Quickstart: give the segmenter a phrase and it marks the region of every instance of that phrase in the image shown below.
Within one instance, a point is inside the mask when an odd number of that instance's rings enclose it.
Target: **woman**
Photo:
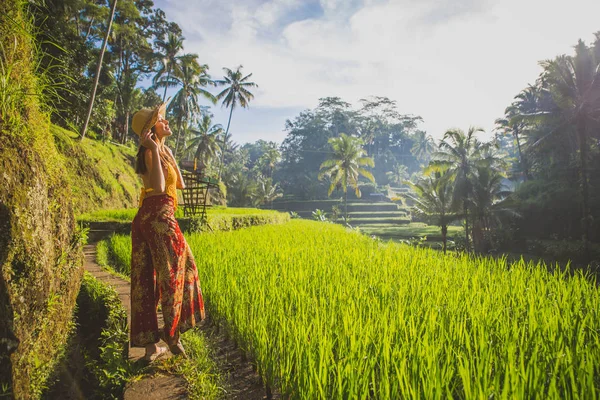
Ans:
[[[142,109],[133,116],[132,128],[139,137],[141,146],[137,155],[136,172],[141,175],[144,185],[140,200],[140,207],[132,225],[131,300],[131,334],[130,338],[132,347],[146,347],[145,359],[151,361],[167,350],[156,345],[162,337],[173,354],[186,354],[179,339],[180,334],[193,327],[205,317],[204,305],[194,258],[174,216],[177,205],[177,188],[184,189],[182,176],[171,151],[165,144],[165,139],[172,134],[168,121],[164,118],[166,105],[164,104],[154,109]],[[160,299],[165,328],[160,336],[158,324],[157,310]]]

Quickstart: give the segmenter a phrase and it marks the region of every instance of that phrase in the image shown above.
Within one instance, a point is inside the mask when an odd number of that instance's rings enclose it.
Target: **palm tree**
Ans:
[[[404,182],[411,187],[415,195],[408,195],[414,202],[414,210],[435,220],[435,224],[441,228],[443,248],[443,252],[446,253],[447,247],[447,238],[448,224],[460,217],[455,211],[455,205],[453,199],[453,193],[452,176],[446,171],[441,170],[421,179],[415,183],[408,181]]]
[[[222,101],[222,105],[230,108],[230,113],[226,130],[225,136],[229,135],[229,130],[233,111],[238,105],[244,108],[248,107],[250,102],[255,96],[248,90],[249,88],[258,87],[254,82],[250,82],[249,79],[252,75],[251,73],[243,77],[241,70],[244,67],[241,65],[234,71],[228,68],[224,68],[225,74],[223,80],[218,80],[214,82],[218,85],[225,85],[227,87],[217,95],[217,99]],[[223,158],[226,147],[224,141],[224,149],[221,164],[223,163]],[[220,178],[221,167],[219,170],[219,176]]]
[[[432,137],[428,135],[423,131],[417,131],[413,137],[414,143],[411,149],[411,154],[421,161],[428,161],[431,154],[435,149],[435,145]]]
[[[220,150],[220,137],[223,133],[223,129],[220,124],[212,125],[212,120],[211,116],[205,114],[202,119],[198,124],[197,129],[192,129],[190,130],[193,136],[186,150],[189,152],[194,151],[194,162],[199,161],[200,165],[200,169],[204,171],[219,154]]]
[[[92,93],[90,97],[90,101],[86,118],[83,128],[82,127],[81,142],[84,139],[92,112],[98,85],[104,54],[106,49],[112,26],[115,14],[117,3],[118,0],[113,0],[107,29],[100,52],[99,57]]]
[[[358,183],[359,176],[362,176],[374,183],[375,180],[371,172],[365,169],[364,166],[374,167],[374,162],[372,158],[366,156],[366,152],[362,146],[363,140],[342,133],[339,137],[328,139],[333,151],[331,158],[323,162],[320,167],[321,172],[318,177],[320,180],[327,176],[331,181],[328,193],[329,196],[336,187],[340,186],[344,192],[345,214],[347,220],[347,186],[349,185],[355,189],[355,193],[358,198],[361,194]]]
[[[473,225],[472,230],[473,244],[475,252],[482,252],[486,251],[485,232],[489,232],[494,222],[498,222],[500,213],[508,213],[508,210],[500,207],[500,200],[504,199],[511,193],[503,183],[505,176],[497,169],[492,165],[481,165],[476,168],[473,181],[473,188],[471,196],[471,205],[473,216]]]
[[[247,173],[241,172],[233,175],[230,183],[227,189],[227,193],[232,205],[237,206],[245,206],[252,202],[252,201],[256,196],[257,186],[255,182],[251,180]]]
[[[391,183],[400,184],[404,183],[409,176],[408,169],[406,165],[400,164],[396,164],[393,170],[386,172],[388,179]]]
[[[169,86],[173,86],[177,83],[171,81],[171,74],[179,60],[177,55],[183,48],[183,44],[184,38],[171,32],[169,32],[166,40],[159,40],[155,41],[155,46],[162,50],[162,53],[158,53],[157,56],[160,57],[162,62],[160,67],[153,79],[154,86],[164,86],[163,102],[165,101],[167,89]]]
[[[193,117],[201,113],[201,107],[199,101],[200,95],[215,104],[217,98],[204,88],[214,84],[207,73],[208,65],[199,65],[196,54],[186,54],[179,57],[179,62],[174,70],[171,79],[180,88],[175,95],[169,106],[169,111],[175,116],[178,129],[175,150],[175,154],[178,154],[179,146],[180,142],[185,131],[189,124],[194,122]],[[158,84],[169,84],[168,82],[162,81]]]
[[[266,170],[268,173],[268,177],[272,178],[275,167],[281,157],[281,153],[280,152],[274,143],[268,146],[264,153],[260,156],[258,160],[258,164],[262,170]]]
[[[283,196],[283,194],[280,189],[277,183],[274,184],[272,178],[267,178],[259,176],[255,194],[255,205],[272,204],[273,200]]]
[[[553,60],[545,61],[541,63],[544,69],[541,79],[546,90],[551,94],[554,106],[549,109],[540,111],[538,115],[554,118],[558,117],[562,122],[557,129],[552,130],[547,136],[557,132],[570,134],[572,127],[575,131],[579,149],[578,154],[581,196],[582,202],[582,223],[583,233],[582,238],[584,242],[586,257],[589,261],[590,216],[588,170],[588,160],[589,136],[592,129],[597,128],[600,117],[600,31],[596,36],[595,45],[590,49],[581,39],[575,47],[575,56],[560,56]]]
[[[529,179],[529,171],[528,164],[523,154],[520,137],[527,128],[528,124],[526,120],[521,117],[524,114],[529,114],[537,112],[538,96],[538,88],[534,86],[530,85],[517,95],[514,102],[510,106],[505,109],[505,114],[504,118],[497,119],[495,122],[499,130],[509,133],[513,135],[517,148],[519,156],[519,164],[524,180]]]
[[[434,159],[425,170],[426,173],[445,170],[453,177],[454,188],[453,189],[453,198],[455,202],[461,203],[465,221],[465,230],[466,250],[470,251],[469,236],[469,218],[468,220],[469,197],[472,191],[472,176],[475,168],[483,162],[481,154],[489,145],[483,144],[475,137],[476,133],[484,131],[480,128],[470,127],[467,133],[459,129],[454,129],[447,131],[439,145],[439,151],[433,154]]]

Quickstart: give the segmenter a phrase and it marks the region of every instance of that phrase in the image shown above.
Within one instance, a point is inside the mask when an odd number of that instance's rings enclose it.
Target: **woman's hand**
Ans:
[[[143,134],[142,135],[141,140],[140,142],[142,146],[151,150],[155,150],[158,149],[158,145],[152,138],[152,131],[148,131]]]

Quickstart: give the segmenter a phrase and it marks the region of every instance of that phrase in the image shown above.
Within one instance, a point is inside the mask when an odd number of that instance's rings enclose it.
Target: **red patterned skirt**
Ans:
[[[160,300],[164,322],[164,339],[174,343],[178,338],[179,333],[183,333],[205,318],[204,304],[196,266],[192,253],[184,237],[174,216],[174,203],[170,196],[166,194],[145,198],[132,224],[131,298],[131,347],[141,347],[158,342],[160,338],[157,315],[157,308]]]

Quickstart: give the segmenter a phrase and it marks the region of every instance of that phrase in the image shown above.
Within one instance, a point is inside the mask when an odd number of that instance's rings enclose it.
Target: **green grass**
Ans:
[[[441,231],[440,227],[429,225],[422,223],[414,222],[406,225],[388,224],[375,224],[361,225],[360,228],[364,234],[380,236],[384,238],[392,238],[405,239],[413,237],[421,237],[426,236],[429,238],[441,239]],[[464,234],[464,230],[462,227],[454,226],[448,226],[448,240],[452,239],[455,236]],[[350,222],[352,225],[352,220]]]
[[[368,225],[375,224],[409,224],[412,218],[408,217],[361,217],[357,218],[349,217],[349,223],[352,224]]]
[[[214,231],[237,229],[254,225],[285,223],[290,219],[288,214],[270,210],[263,210],[248,208],[236,208],[214,207],[208,213],[208,222]],[[128,281],[131,273],[131,236],[122,234],[112,234],[109,238],[99,241],[96,248],[97,252],[96,257],[97,263],[110,272]],[[80,222],[98,220],[106,222],[129,222],[135,215],[137,209],[129,210],[106,210],[83,216]]]
[[[130,282],[131,245],[131,235],[125,235],[113,234],[107,239],[99,241],[96,246],[96,262],[108,272],[118,277]]]
[[[139,208],[130,208],[128,209],[114,209],[102,210],[81,214],[77,216],[78,222],[132,222]],[[277,212],[277,211],[252,208],[240,208],[230,207],[215,206],[207,208],[207,216],[226,215],[270,215]],[[176,218],[183,218],[184,216],[182,207],[178,207],[175,214]]]
[[[203,289],[214,317],[225,322],[257,361],[260,373],[270,385],[279,385],[283,393],[295,398],[508,398],[596,398],[600,360],[599,315],[600,298],[595,284],[578,274],[571,278],[557,272],[551,274],[544,265],[517,263],[509,267],[505,261],[463,256],[445,256],[435,251],[373,241],[365,236],[347,232],[341,226],[305,221],[293,221],[287,225],[258,227],[240,231],[204,236],[190,235],[189,242],[195,254],[203,254],[198,263]]]
[[[463,255],[444,255],[437,251],[377,241],[334,224],[295,220],[287,224],[257,227],[231,232],[187,235],[188,241],[196,257],[202,287],[212,318],[227,327],[236,341],[256,362],[259,373],[270,387],[279,387],[283,394],[292,398],[355,398],[360,399],[433,398],[597,398],[600,357],[600,296],[594,282],[578,272],[570,276],[557,270],[551,273],[545,265],[520,262],[509,265],[505,259],[474,258]]]
[[[62,172],[68,178],[71,188],[71,195],[77,214],[99,209],[131,207],[137,205],[141,186],[141,180],[136,174],[133,167],[133,162],[135,158],[135,151],[129,148],[86,138],[81,142],[77,133],[69,131],[51,124],[50,130],[57,148],[64,157],[66,166]]]
[[[408,214],[404,211],[378,211],[374,212],[366,211],[359,212],[349,212],[348,215],[351,218],[363,218],[392,217],[405,216]]]
[[[184,377],[188,391],[188,397],[192,400],[204,400],[221,399],[225,397],[226,392],[225,381],[211,355],[212,350],[203,333],[193,330],[189,330],[181,336],[181,340],[189,358],[185,359],[178,357],[173,357],[162,363],[161,368],[168,372],[180,375]]]
[[[109,285],[97,279],[89,273],[85,272],[77,302],[78,306],[77,319],[78,328],[84,343],[84,351],[85,366],[88,377],[86,383],[92,387],[85,387],[88,395],[92,392],[99,398],[116,398],[121,396],[125,385],[128,381],[141,373],[141,369],[126,357],[129,342],[127,322],[127,313],[121,302],[115,289]]]

